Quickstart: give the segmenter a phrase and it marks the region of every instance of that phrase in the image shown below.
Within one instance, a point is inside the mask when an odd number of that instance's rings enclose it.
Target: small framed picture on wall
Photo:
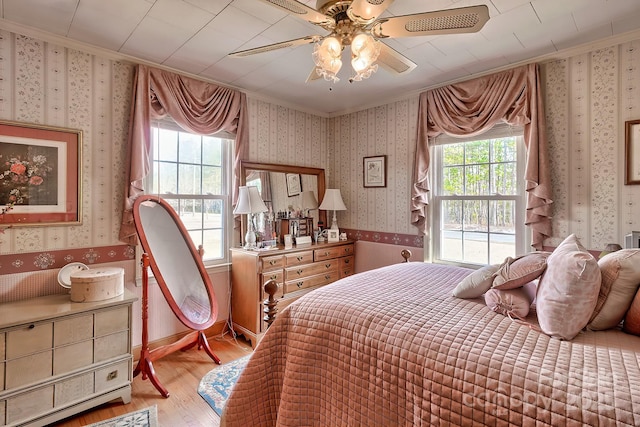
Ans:
[[[640,185],[640,120],[625,121],[625,161],[626,165],[625,170],[625,185]]]
[[[286,175],[287,193],[289,197],[291,197],[300,194],[302,191],[301,178],[301,174],[296,174],[288,173]]]
[[[365,188],[372,187],[386,187],[386,161],[387,155],[381,155],[379,156],[363,157],[363,183]]]

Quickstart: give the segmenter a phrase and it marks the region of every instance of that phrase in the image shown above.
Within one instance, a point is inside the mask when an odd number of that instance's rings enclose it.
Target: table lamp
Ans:
[[[341,194],[339,189],[327,189],[321,204],[318,209],[329,210],[333,210],[333,215],[331,227],[332,230],[338,230],[337,218],[336,213],[337,210],[347,210],[347,209],[342,199]]]
[[[302,207],[305,213],[305,216],[308,217],[310,216],[310,210],[317,209],[318,207],[318,203],[316,199],[315,195],[312,190],[302,192]]]
[[[253,186],[249,187],[245,186],[241,186],[239,189],[237,205],[233,211],[234,214],[248,214],[248,219],[247,232],[245,236],[245,242],[244,249],[256,249],[256,236],[254,228],[253,217],[254,214],[268,211],[267,207],[263,201],[258,191],[257,187]]]

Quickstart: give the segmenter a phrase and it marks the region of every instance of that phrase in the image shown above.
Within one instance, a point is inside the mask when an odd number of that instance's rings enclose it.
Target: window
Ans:
[[[151,171],[145,184],[146,192],[158,195],[170,203],[179,215],[196,247],[203,245],[205,265],[226,261],[231,234],[232,224],[231,204],[232,154],[233,140],[212,136],[204,136],[185,132],[175,125],[163,123],[155,123],[152,127],[152,157]]]
[[[432,230],[432,252],[434,261],[460,264],[479,265],[501,263],[508,256],[513,257],[526,251],[528,240],[524,223],[526,205],[523,172],[525,155],[522,131],[502,126],[471,140],[462,140],[450,137],[439,137],[435,139],[433,176],[434,184]]]

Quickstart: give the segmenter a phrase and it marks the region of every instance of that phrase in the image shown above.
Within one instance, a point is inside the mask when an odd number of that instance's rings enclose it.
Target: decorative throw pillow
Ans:
[[[485,303],[490,309],[497,313],[514,318],[523,318],[527,316],[536,294],[536,285],[532,281],[519,288],[511,289],[500,289],[492,288],[485,293]]]
[[[536,308],[540,327],[546,334],[556,338],[569,340],[575,337],[587,324],[596,305],[601,283],[601,276],[600,269],[596,260],[581,244],[573,233],[565,239],[552,253],[547,259],[547,268],[539,282],[536,303]]]
[[[539,278],[544,272],[547,266],[547,262],[550,252],[539,251],[523,255],[514,259],[509,257],[505,261],[500,267],[496,274],[492,287],[497,289],[501,289],[505,290],[518,288],[535,279]]]
[[[623,329],[625,332],[636,335],[640,335],[640,292],[637,292],[633,300],[631,305],[624,318]]]
[[[615,327],[622,321],[633,300],[640,285],[640,249],[624,249],[607,254],[598,261],[602,276],[602,282],[596,306],[587,327],[590,330],[603,330]]]
[[[476,298],[481,296],[488,290],[490,289],[494,279],[494,274],[500,266],[496,264],[494,265],[487,265],[473,272],[462,280],[453,291],[453,296],[460,298]]]

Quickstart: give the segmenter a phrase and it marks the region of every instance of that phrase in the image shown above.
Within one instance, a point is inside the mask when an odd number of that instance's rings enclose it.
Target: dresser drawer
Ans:
[[[51,385],[21,394],[6,400],[6,415],[7,423],[10,424],[29,419],[35,415],[44,413],[53,409],[54,395],[54,386]]]
[[[38,353],[7,361],[6,366],[7,370],[6,375],[6,390],[35,382],[39,380],[45,379],[52,375],[52,350]]]
[[[53,339],[53,322],[37,324],[30,324],[18,329],[12,330],[6,333],[6,357],[8,360],[52,348]]]
[[[354,256],[348,256],[350,257],[345,257],[340,259],[340,276],[341,278],[349,276],[354,274],[355,270],[355,260]]]
[[[261,301],[269,297],[264,290],[264,285],[267,281],[271,280],[275,280],[278,285],[278,290],[274,296],[278,298],[282,297],[283,293],[284,285],[283,287],[284,279],[283,281],[284,274],[282,270],[277,271],[265,273],[261,275],[260,290],[261,291],[260,296]]]
[[[54,350],[53,373],[56,375],[67,373],[77,369],[91,365],[93,362],[93,340],[88,340],[81,342],[56,348]]]
[[[120,308],[97,312],[95,314],[95,329],[94,336],[98,337],[120,331],[127,331],[129,327],[129,309],[126,305]]]
[[[95,392],[99,393],[114,389],[129,384],[130,380],[129,375],[131,371],[130,360],[125,360],[116,364],[107,366],[107,367],[95,371]]]
[[[93,315],[89,314],[89,315],[78,316],[56,321],[54,323],[54,345],[59,346],[87,340],[92,338],[94,325],[93,319]]]
[[[273,256],[265,257],[261,258],[260,272],[264,272],[271,271],[283,268],[285,264],[284,256],[281,255],[277,256]]]
[[[339,260],[328,260],[326,261],[303,265],[287,268],[285,271],[285,281],[299,280],[306,277],[328,272],[336,271],[340,264]]]
[[[55,384],[54,389],[54,406],[57,407],[71,403],[75,401],[79,401],[94,393],[94,372],[88,372],[60,382]]]
[[[94,362],[96,363],[125,354],[129,353],[129,331],[123,331],[121,332],[101,337],[95,339],[94,344]]]
[[[312,263],[314,260],[314,256],[313,251],[305,251],[303,252],[299,252],[285,255],[286,261],[286,267]]]
[[[333,282],[339,278],[339,274],[337,268],[336,270],[298,280],[290,281],[285,282],[285,287],[284,291],[285,295],[288,293],[307,288],[317,286],[324,285]]]
[[[0,400],[0,426],[2,426],[6,425],[5,423],[6,405],[6,401],[4,400]]]
[[[314,252],[314,260],[317,261],[321,260],[337,258],[353,254],[353,245],[346,245],[326,248],[320,249],[316,249]]]

